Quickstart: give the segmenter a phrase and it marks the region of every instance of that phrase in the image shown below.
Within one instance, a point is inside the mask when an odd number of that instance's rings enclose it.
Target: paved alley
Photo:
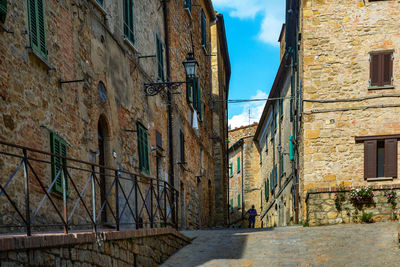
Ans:
[[[174,267],[183,266],[187,267],[198,266],[400,266],[400,252],[397,241],[397,223],[388,222],[386,223],[364,224],[352,224],[318,227],[306,227],[298,226],[269,229],[235,229],[188,231],[183,233],[191,238],[195,238],[191,244],[182,249],[161,266],[168,267]]]

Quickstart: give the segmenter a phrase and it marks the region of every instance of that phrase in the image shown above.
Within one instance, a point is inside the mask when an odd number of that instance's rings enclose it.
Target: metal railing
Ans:
[[[72,230],[92,230],[96,232],[101,229],[112,229],[117,230],[162,227],[178,227],[178,192],[168,182],[141,175],[136,174],[91,163],[5,142],[0,141],[0,233],[26,232],[29,237],[33,232],[63,231],[67,233]],[[55,191],[55,183],[61,184],[62,190]],[[57,169],[52,176],[52,167]]]

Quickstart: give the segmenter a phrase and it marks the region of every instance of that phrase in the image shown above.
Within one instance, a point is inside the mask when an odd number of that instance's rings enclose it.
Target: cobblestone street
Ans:
[[[257,229],[253,230],[243,229],[232,229],[201,231],[188,231],[182,233],[194,239],[192,243],[175,254],[161,266],[170,267],[183,266],[187,267],[194,266],[400,266],[400,252],[397,241],[397,223],[388,222],[386,223],[362,224],[352,224],[318,227],[306,227],[298,226],[269,229]]]

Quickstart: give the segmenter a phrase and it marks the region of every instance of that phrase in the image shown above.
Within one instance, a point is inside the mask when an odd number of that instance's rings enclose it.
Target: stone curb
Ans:
[[[45,233],[35,234],[29,237],[25,235],[9,235],[0,237],[0,251],[8,251],[43,248],[63,246],[71,246],[86,243],[95,243],[97,239],[96,233],[90,232],[80,232],[76,233],[71,233],[67,234],[59,233]],[[134,238],[139,238],[163,235],[173,235],[189,244],[191,240],[173,228],[157,228],[155,229],[127,230],[115,231],[108,231],[98,232],[97,235],[101,237],[103,241],[108,240],[118,240]]]

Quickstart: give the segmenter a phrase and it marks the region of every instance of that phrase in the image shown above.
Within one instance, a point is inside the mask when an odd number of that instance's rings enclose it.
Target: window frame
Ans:
[[[240,173],[241,171],[241,158],[239,155],[237,158],[237,173]]]
[[[229,167],[230,171],[230,177],[233,177],[233,162],[231,162]]]
[[[181,164],[185,164],[185,138],[184,133],[181,129],[180,132],[180,162]]]
[[[28,19],[29,35],[30,47],[34,53],[46,61],[48,58],[48,54],[46,36],[46,12],[45,7],[44,0],[39,1],[35,0],[28,0]],[[40,18],[40,11],[42,12],[42,16]]]
[[[384,50],[380,51],[373,51],[369,53],[370,59],[369,57],[370,64],[369,69],[370,73],[369,80],[369,89],[389,88],[393,88],[394,77],[393,72],[394,54],[394,50]],[[389,56],[390,63],[386,63],[390,65],[385,65],[386,61],[385,60],[385,56]],[[388,80],[384,80],[386,74],[389,76]],[[385,71],[385,67],[389,68]],[[390,73],[386,73],[387,70]],[[373,77],[377,75],[377,78]]]

